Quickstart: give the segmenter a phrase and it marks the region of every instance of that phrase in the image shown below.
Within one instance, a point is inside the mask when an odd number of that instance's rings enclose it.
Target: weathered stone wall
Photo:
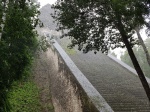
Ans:
[[[101,112],[113,112],[113,111],[110,107],[105,101],[102,97],[97,91],[75,65],[72,61],[68,56],[58,44],[56,41],[55,42],[47,52],[47,56],[48,56],[50,62],[49,66],[51,66],[49,68],[51,72],[50,75],[50,86],[53,104],[55,109],[55,112]]]

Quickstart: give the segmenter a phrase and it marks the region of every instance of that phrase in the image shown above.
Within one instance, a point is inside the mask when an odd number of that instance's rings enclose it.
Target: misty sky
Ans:
[[[38,0],[38,2],[40,2],[41,7],[49,3],[50,4],[52,4],[56,2],[58,0]]]

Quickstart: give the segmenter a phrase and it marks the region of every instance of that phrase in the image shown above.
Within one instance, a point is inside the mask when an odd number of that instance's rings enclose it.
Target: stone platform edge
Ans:
[[[53,39],[54,40],[51,40],[52,45],[56,50],[59,54],[60,56],[68,67],[74,76],[74,77],[78,82],[81,87],[86,94],[91,103],[96,107],[99,112],[114,112],[107,102],[105,100],[101,95],[93,86],[80,70],[78,68],[71,59],[62,48],[58,43],[57,41]]]

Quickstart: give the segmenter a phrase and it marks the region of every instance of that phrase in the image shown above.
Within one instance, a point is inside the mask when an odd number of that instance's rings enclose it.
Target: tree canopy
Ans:
[[[150,77],[150,73],[149,75],[150,71],[150,67],[147,62],[144,51],[143,50],[141,46],[135,46],[134,45],[133,50],[136,56],[139,61],[139,63],[144,73],[147,77]],[[134,67],[129,56],[127,51],[125,51],[121,56],[121,60],[127,64],[132,67]],[[150,52],[150,39],[148,38],[144,41],[149,52]]]
[[[124,30],[125,30],[131,45],[132,46],[137,43],[137,39],[133,37],[135,25],[136,26],[144,24],[144,20],[143,15],[147,15],[149,13],[148,11],[148,7],[144,4],[146,4],[146,1],[142,3],[142,1],[138,0],[139,1],[128,0],[124,1],[124,0],[80,0],[77,1],[73,0],[62,0],[64,1],[59,1],[52,7],[57,10],[53,16],[56,20],[58,22],[59,26],[58,30],[63,30],[67,29],[67,33],[66,33],[62,36],[69,36],[75,41],[73,41],[73,45],[79,45],[79,46],[87,51],[89,51],[91,48],[97,51],[101,50],[102,52],[107,53],[107,51],[111,48],[113,49],[117,47],[125,47],[124,43],[122,39],[117,25],[118,23],[118,16],[120,17],[121,21],[123,24]]]
[[[37,17],[39,12],[38,11],[38,5],[34,3],[29,0],[2,0],[0,3],[0,24],[4,27],[1,27],[0,33],[2,34],[0,38],[0,89],[0,111],[3,112],[8,112],[9,110],[9,106],[7,100],[7,94],[6,94],[11,86],[12,82],[26,76],[30,68],[31,62],[33,59],[33,54],[36,48],[37,44],[36,35],[37,37],[36,31],[34,30],[36,26],[38,23],[38,19]]]
[[[132,49],[133,46],[138,43],[137,39],[133,36],[135,33],[135,28],[139,26],[145,25],[145,21],[144,17],[149,15],[150,4],[150,0],[95,0],[58,0],[53,7],[55,10],[55,14],[54,12],[53,17],[58,23],[58,30],[66,30],[63,36],[71,36],[69,37],[73,40],[72,42],[72,46],[77,45],[79,46],[79,50],[83,49],[84,52],[88,52],[90,50],[95,50],[95,52],[100,50],[104,53],[107,53],[110,48],[115,49],[113,48],[120,47],[126,47],[131,58],[133,64],[139,76],[139,77],[149,99],[150,101],[150,89],[148,84],[140,67],[138,62]]]

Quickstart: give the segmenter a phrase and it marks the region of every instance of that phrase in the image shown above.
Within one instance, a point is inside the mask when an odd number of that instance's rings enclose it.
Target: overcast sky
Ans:
[[[38,2],[40,2],[41,7],[49,3],[50,4],[52,4],[56,2],[58,0],[38,0]]]

